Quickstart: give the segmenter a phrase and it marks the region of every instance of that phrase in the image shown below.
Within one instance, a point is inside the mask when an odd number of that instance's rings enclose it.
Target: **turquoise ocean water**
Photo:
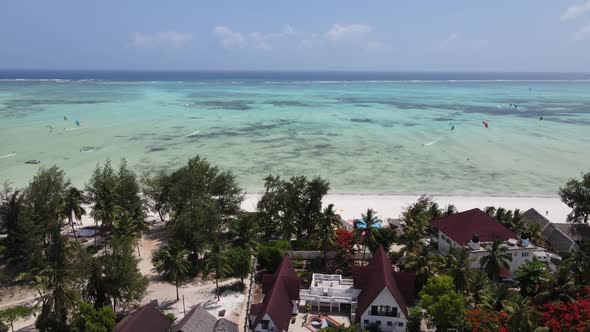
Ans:
[[[428,193],[482,195],[555,195],[559,184],[590,169],[590,82],[584,77],[502,74],[418,74],[290,73],[94,73],[0,72],[0,181],[9,180],[19,186],[26,184],[40,166],[57,165],[65,169],[75,185],[85,184],[97,162],[124,158],[140,174],[179,167],[191,156],[201,155],[222,168],[231,169],[249,192],[261,191],[265,175],[320,175],[330,180],[333,193]],[[24,164],[29,159],[41,160],[41,165]]]

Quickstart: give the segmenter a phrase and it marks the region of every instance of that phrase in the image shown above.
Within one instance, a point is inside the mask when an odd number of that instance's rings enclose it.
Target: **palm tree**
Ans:
[[[492,245],[486,248],[488,253],[486,256],[481,257],[480,262],[481,266],[491,279],[494,280],[499,281],[500,279],[501,270],[504,269],[509,270],[510,266],[508,263],[512,261],[512,257],[507,248],[502,244],[504,243],[498,239],[493,241]]]
[[[283,238],[289,241],[290,248],[291,254],[291,259],[293,259],[293,243],[292,238],[294,234],[296,234],[297,230],[296,225],[294,221],[294,219],[286,217],[282,218],[281,227],[280,231]]]
[[[476,304],[480,303],[481,298],[480,296],[482,291],[488,287],[489,283],[489,279],[486,273],[482,271],[477,269],[473,269],[469,279],[469,288],[472,292],[473,296],[473,299]]]
[[[531,303],[530,299],[517,294],[517,295],[503,301],[504,309],[509,315],[507,324],[510,331],[514,331],[533,332],[538,325],[537,322],[537,312],[535,308]]]
[[[402,237],[404,248],[402,249],[404,255],[409,254],[420,252],[424,246],[423,238],[425,234],[416,226],[409,226],[406,230]]]
[[[258,213],[254,213],[244,212],[235,221],[230,224],[230,233],[232,237],[234,244],[250,250],[254,250],[257,246],[257,242],[260,229],[258,222],[259,217]]]
[[[87,203],[87,199],[81,191],[74,187],[71,187],[66,193],[63,204],[61,213],[68,218],[69,224],[71,226],[74,237],[77,241],[77,237],[74,226],[74,219],[80,221],[83,215],[87,214],[85,210],[82,205]]]
[[[140,255],[139,244],[142,234],[150,229],[146,221],[142,219],[135,219],[125,214],[123,214],[118,217],[114,224],[111,236],[111,241],[120,244],[127,244],[132,246],[136,246],[139,257]]]
[[[446,206],[444,211],[442,212],[443,216],[448,216],[453,215],[458,213],[458,211],[456,207],[452,204],[450,204]]]
[[[439,254],[431,254],[427,247],[422,247],[419,252],[409,254],[406,258],[404,264],[404,269],[414,271],[416,275],[416,280],[417,288],[420,289],[426,284],[427,279],[435,275],[438,267],[440,266],[440,261],[441,259]]]
[[[470,283],[470,278],[472,270],[470,265],[471,261],[468,250],[463,248],[457,249],[452,247],[449,253],[443,257],[444,263],[439,269],[440,272],[447,274],[452,277],[456,290],[464,293],[469,291]]]
[[[486,287],[479,291],[479,297],[481,298],[481,302],[480,306],[484,309],[488,311],[501,311],[504,307],[502,302],[512,296],[512,294],[510,291],[509,286],[510,285],[498,283],[493,283],[486,286]]]
[[[176,288],[177,302],[179,299],[179,282],[186,277],[190,267],[190,263],[188,259],[189,251],[180,247],[178,244],[172,243],[174,244],[167,245],[155,251],[152,260],[156,270],[159,273],[165,274],[167,278],[173,282]]]
[[[534,298],[537,303],[545,303],[553,301],[573,302],[576,290],[576,288],[572,276],[572,270],[571,265],[567,262],[562,262],[558,267],[557,271],[553,274],[550,274],[550,279],[541,292]]]
[[[573,274],[575,285],[583,285],[588,284],[589,280],[590,270],[590,242],[585,241],[580,244],[579,248],[572,253],[571,256],[564,261],[571,266]]]
[[[369,242],[374,240],[374,236],[373,231],[376,227],[377,224],[381,221],[377,218],[376,213],[373,209],[368,209],[366,214],[362,214],[362,218],[364,222],[364,225],[362,221],[357,221],[355,225],[356,227],[356,233],[360,235],[364,232],[364,245],[363,252],[362,261],[364,261],[367,247]],[[359,226],[364,226],[363,228]]]
[[[231,273],[232,269],[230,265],[227,256],[223,254],[221,246],[217,241],[213,246],[211,251],[205,258],[205,268],[203,272],[203,277],[206,278],[210,272],[215,272],[216,289],[216,293],[218,301],[220,300],[219,287],[219,279]]]
[[[330,204],[325,208],[320,217],[317,224],[317,230],[321,240],[322,244],[324,260],[324,265],[327,258],[328,243],[334,238],[334,233],[335,229],[339,227],[341,219],[340,215],[336,214],[333,208],[334,204]]]

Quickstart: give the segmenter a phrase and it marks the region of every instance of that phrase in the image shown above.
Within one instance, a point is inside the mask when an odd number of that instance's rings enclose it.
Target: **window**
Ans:
[[[391,326],[394,324],[390,321],[388,321],[387,324],[387,326]]]
[[[369,325],[369,320],[365,320],[363,321],[364,325]]]
[[[269,325],[269,320],[261,320],[261,325],[262,329],[268,329]]]
[[[376,323],[377,326],[381,326],[381,321],[379,320],[377,320]]]
[[[398,326],[401,327],[405,326],[404,325],[404,323],[402,322],[398,322]]]
[[[523,257],[528,257],[529,256],[529,252],[524,252],[520,255]]]
[[[371,306],[371,315],[376,316],[399,317],[398,316],[398,314],[397,307],[388,306],[384,305],[379,305],[381,306]]]

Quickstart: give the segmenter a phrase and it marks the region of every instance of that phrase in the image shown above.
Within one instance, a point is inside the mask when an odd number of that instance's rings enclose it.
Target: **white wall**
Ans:
[[[512,261],[509,263],[510,267],[510,271],[513,273],[522,265],[528,261],[532,260],[534,257],[533,252],[539,249],[534,248],[523,248],[519,247],[508,251],[512,256]],[[471,264],[472,267],[477,268],[481,268],[480,261],[481,257],[489,255],[487,251],[479,251],[475,252],[471,252],[470,256],[473,257]],[[525,256],[522,255],[525,254]]]
[[[279,332],[274,323],[270,318],[271,317],[267,314],[265,314],[261,321],[264,320],[268,320],[269,322],[268,329],[263,329],[261,323],[254,327],[254,331],[257,332]]]
[[[381,321],[381,328],[383,332],[406,331],[407,322],[407,318],[404,314],[399,305],[394,298],[388,289],[384,288],[380,293],[361,315],[360,320],[360,325],[361,329],[367,328],[369,324]],[[396,317],[374,316],[370,315],[371,309],[373,305],[386,305],[394,307],[397,307],[397,310],[400,314],[400,318]],[[403,327],[398,326],[399,321],[403,323]],[[392,322],[392,326],[387,326],[387,322]],[[365,320],[369,320],[368,324],[365,324]]]
[[[447,253],[449,252],[451,247],[460,247],[458,243],[447,237],[441,232],[439,230],[438,235],[438,251],[442,253]],[[449,242],[446,241],[448,240]]]

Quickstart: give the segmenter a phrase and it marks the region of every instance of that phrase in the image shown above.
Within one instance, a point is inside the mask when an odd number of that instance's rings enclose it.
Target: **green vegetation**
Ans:
[[[450,328],[458,328],[462,326],[465,309],[465,303],[463,295],[455,291],[452,278],[448,276],[436,276],[429,279],[420,293],[420,299],[419,306],[427,311],[427,317],[429,325],[435,327],[439,330],[444,331]]]
[[[115,324],[116,315],[110,306],[106,306],[96,309],[92,304],[84,302],[79,302],[77,310],[73,313],[72,322],[70,326],[70,331],[75,332],[109,332],[114,328]]]
[[[155,226],[164,234],[163,245],[152,254],[155,270],[176,287],[176,299],[180,300],[181,284],[198,277],[215,279],[217,297],[227,285],[220,286],[220,281],[227,278],[246,279],[251,272],[254,255],[259,267],[267,272],[274,272],[286,254],[299,250],[311,250],[319,252],[315,258],[292,260],[304,284],[309,282],[312,272],[335,272],[347,275],[355,264],[365,264],[352,259],[357,250],[363,250],[363,259],[382,245],[388,252],[391,261],[404,271],[415,272],[419,301],[410,311],[408,330],[419,331],[421,320],[438,329],[507,330],[532,331],[540,327],[574,326],[587,320],[583,314],[573,320],[567,314],[572,310],[590,309],[590,243],[584,242],[549,270],[547,264],[533,260],[514,271],[514,281],[502,280],[501,273],[508,269],[512,257],[500,240],[482,247],[488,252],[479,260],[482,269],[473,269],[468,249],[454,247],[446,254],[440,254],[429,240],[434,233],[429,221],[458,212],[452,205],[442,208],[429,197],[423,196],[405,209],[400,217],[403,229],[374,227],[378,220],[375,210],[369,209],[362,215],[366,228],[356,227],[352,232],[341,228],[341,219],[334,204],[323,207],[322,199],[329,191],[329,182],[321,178],[292,177],[288,181],[272,175],[265,178],[265,191],[255,212],[243,212],[240,207],[244,195],[233,174],[219,169],[200,157],[195,157],[178,169],[143,177],[141,183],[124,161],[115,166],[108,160],[96,167],[84,191],[72,186],[63,171],[57,167],[41,168],[26,188],[16,189],[6,185],[0,190],[0,229],[7,235],[0,243],[0,257],[8,268],[1,271],[2,282],[35,287],[40,303],[34,308],[15,307],[0,312],[0,319],[11,327],[15,320],[29,315],[36,309],[36,328],[41,331],[111,331],[118,314],[125,312],[144,297],[148,282],[138,268],[141,237],[151,229],[145,220],[147,210],[157,213],[163,223]],[[572,208],[571,221],[586,222],[589,215],[588,172],[581,181],[571,180],[560,191],[561,198]],[[516,232],[528,232],[535,243],[542,243],[540,227],[525,225],[520,210],[487,207],[485,212]],[[84,216],[89,205],[88,213],[95,219],[97,232],[92,246],[74,233],[76,222]],[[355,328],[329,328],[328,331],[350,331]],[[389,252],[394,244],[402,246],[400,251]]]
[[[175,243],[166,245],[156,250],[153,255],[152,260],[157,272],[164,274],[169,281],[173,282],[176,288],[176,299],[179,300],[179,295],[178,288],[181,281],[186,278],[190,267],[190,263],[188,259],[189,251],[181,248]]]
[[[16,306],[0,311],[0,321],[9,325],[12,332],[14,332],[14,321],[30,316],[32,313],[32,309],[24,306]]]
[[[509,264],[512,260],[511,254],[507,252],[508,250],[503,244],[501,240],[496,240],[492,242],[491,246],[486,247],[487,254],[480,259],[480,263],[484,270],[488,275],[489,278],[499,282],[502,269],[509,270]]]
[[[563,202],[571,208],[572,210],[568,217],[568,221],[573,222],[579,222],[588,223],[590,216],[590,172],[582,175],[582,180],[573,179],[569,180],[565,185],[559,189],[559,194]]]

